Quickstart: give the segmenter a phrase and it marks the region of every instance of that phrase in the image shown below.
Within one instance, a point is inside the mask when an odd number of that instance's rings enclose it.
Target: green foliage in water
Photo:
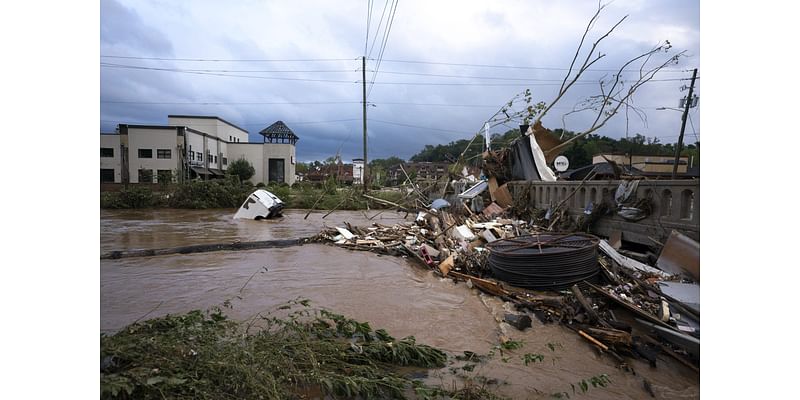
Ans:
[[[166,207],[185,209],[238,208],[255,188],[249,181],[240,182],[232,176],[225,179],[197,180],[162,187],[160,192],[154,192],[148,187],[133,184],[119,192],[101,192],[101,208],[118,209]],[[296,209],[309,209],[313,206],[315,210],[362,210],[367,208],[367,199],[361,196],[360,187],[316,186],[303,182],[299,182],[291,187],[284,183],[278,184],[274,183],[258,186],[271,192],[283,201],[285,208]],[[369,195],[396,203],[402,202],[402,193],[394,191],[374,191]],[[385,209],[387,206],[370,201],[370,208]]]
[[[185,314],[162,317],[130,325],[112,336],[101,336],[101,372],[100,377],[101,399],[191,398],[196,399],[249,398],[279,399],[300,397],[304,394],[320,392],[334,397],[389,398],[403,398],[407,390],[426,390],[424,386],[394,372],[399,365],[432,368],[443,367],[448,357],[440,350],[416,343],[413,337],[395,339],[382,329],[374,330],[368,325],[328,311],[318,311],[307,308],[308,302],[295,301],[276,311],[289,314],[285,317],[261,316],[244,324],[231,321],[220,311],[209,312],[193,311]]]
[[[107,192],[101,193],[100,203],[102,208],[117,209],[129,209],[148,208],[157,205],[160,201],[160,197],[155,195],[150,188],[145,186],[132,185],[117,192]]]
[[[595,388],[599,387],[606,388],[611,381],[607,374],[602,374],[594,376],[587,379],[583,379],[575,384],[571,384],[572,393],[576,395],[579,391],[581,394],[586,394],[589,390],[589,386]],[[560,399],[565,398],[570,399],[570,394],[565,391],[551,394],[551,397]]]
[[[239,208],[249,194],[253,191],[253,187],[248,183],[239,183],[234,179],[216,179],[205,181],[201,180],[191,181],[187,183],[174,186],[173,190],[166,198],[166,206],[173,208],[203,209],[212,208]]]
[[[534,353],[526,353],[525,355],[521,356],[521,358],[526,366],[532,363],[541,362],[544,360],[544,356],[540,354]]]

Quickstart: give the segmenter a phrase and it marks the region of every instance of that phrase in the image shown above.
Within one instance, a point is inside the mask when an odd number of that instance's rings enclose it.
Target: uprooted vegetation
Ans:
[[[397,340],[381,329],[373,330],[368,323],[356,321],[329,311],[311,309],[305,299],[278,308],[275,314],[260,316],[246,323],[238,323],[231,320],[219,309],[210,312],[194,311],[179,315],[170,315],[133,324],[110,336],[101,335],[101,398],[185,398],[208,399],[235,398],[300,398],[313,394],[349,398],[359,396],[363,398],[403,398],[410,392],[425,396],[430,393],[447,394],[446,390],[428,387],[396,372],[398,367],[409,366],[423,369],[444,367],[447,357],[441,350],[415,342],[414,336]],[[277,317],[277,313],[285,313],[285,317]]]

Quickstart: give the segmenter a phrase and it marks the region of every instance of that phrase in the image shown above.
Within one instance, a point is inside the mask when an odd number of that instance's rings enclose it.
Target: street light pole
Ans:
[[[696,67],[693,72],[692,80],[683,113],[681,130],[679,136],[678,142],[676,147],[674,164],[671,179],[676,179],[678,164],[683,141],[684,133],[689,109],[691,105],[692,101],[693,91],[697,73]]]

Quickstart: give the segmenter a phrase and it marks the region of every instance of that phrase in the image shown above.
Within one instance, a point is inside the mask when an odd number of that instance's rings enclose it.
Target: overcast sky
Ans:
[[[101,0],[100,132],[113,132],[118,123],[167,124],[167,114],[216,115],[250,131],[250,141],[260,141],[259,131],[277,120],[283,120],[300,138],[296,150],[300,161],[321,160],[340,152],[345,161],[362,156],[361,56],[367,54],[368,88],[368,158],[409,157],[426,145],[471,138],[502,105],[518,93],[531,88],[534,101],[552,102],[585,28],[598,5],[591,1],[445,1],[399,0],[392,9],[393,1],[198,1],[185,2]],[[599,93],[598,80],[610,77],[624,62],[669,39],[673,49],[652,59],[659,62],[684,49],[687,55],[678,64],[666,68],[636,94],[635,103],[646,115],[646,122],[631,113],[628,120],[622,112],[596,133],[617,138],[636,133],[675,143],[681,127],[681,112],[655,108],[677,106],[693,69],[700,66],[700,21],[698,1],[618,0],[608,4],[586,40],[591,43],[627,14],[628,18],[598,47],[604,55],[543,120],[546,127],[582,131],[591,124],[592,114],[584,113],[561,118],[582,98]],[[700,140],[700,106],[691,110],[684,142]],[[494,127],[492,133],[502,133],[517,123]],[[627,71],[622,78],[631,79],[636,73]],[[372,8],[367,39],[368,8]]]

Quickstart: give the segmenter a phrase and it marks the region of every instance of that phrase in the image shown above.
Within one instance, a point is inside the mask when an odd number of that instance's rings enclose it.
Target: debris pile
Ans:
[[[621,181],[612,203],[589,204],[576,222],[568,213],[567,201],[596,173],[593,168],[570,194],[545,210],[529,208],[531,190],[524,190],[514,199],[507,186],[509,180],[554,181],[556,177],[547,166],[560,144],[548,142],[551,138],[539,124],[532,128],[522,127],[525,134],[508,149],[484,151],[481,179],[453,181],[445,185],[441,198],[451,186],[457,193],[446,200],[430,202],[416,186],[410,192],[425,200],[406,207],[394,203],[401,211],[418,212],[414,222],[387,226],[375,223],[368,227],[347,226],[326,229],[313,239],[345,248],[406,257],[444,277],[460,281],[512,304],[521,314],[510,314],[506,321],[521,330],[530,327],[524,316],[529,313],[544,323],[557,322],[574,331],[602,353],[611,355],[621,368],[629,369],[626,358],[642,358],[655,367],[658,354],[666,354],[698,373],[700,325],[699,300],[699,243],[676,232],[662,248],[660,257],[620,249],[621,234],[606,240],[583,233],[598,218],[614,212],[632,223],[645,218],[652,212],[652,199],[635,197],[639,181]]]
[[[597,246],[599,239],[591,235],[575,233],[559,234],[541,234],[521,236],[509,239],[495,241],[487,246],[491,251],[489,258],[489,264],[495,277],[518,287],[539,290],[564,290],[583,281],[598,283],[600,271],[597,260]]]
[[[630,368],[625,357],[644,359],[655,367],[658,354],[666,354],[695,371],[699,371],[699,285],[693,284],[692,275],[700,269],[688,268],[692,273],[679,274],[669,273],[624,255],[608,242],[588,234],[551,232],[541,225],[511,217],[512,207],[501,207],[494,201],[480,213],[471,213],[468,208],[462,210],[465,214],[450,212],[447,207],[419,211],[414,221],[389,226],[375,223],[368,227],[359,227],[345,223],[344,227],[327,228],[312,240],[350,249],[406,257],[444,277],[460,281],[512,304],[523,315],[530,314],[544,323],[558,322],[577,333],[604,354],[608,354],[624,369]],[[514,315],[512,325],[524,330],[528,326],[524,319]],[[630,314],[631,318],[622,318],[621,309]],[[676,272],[681,267],[672,265]]]

